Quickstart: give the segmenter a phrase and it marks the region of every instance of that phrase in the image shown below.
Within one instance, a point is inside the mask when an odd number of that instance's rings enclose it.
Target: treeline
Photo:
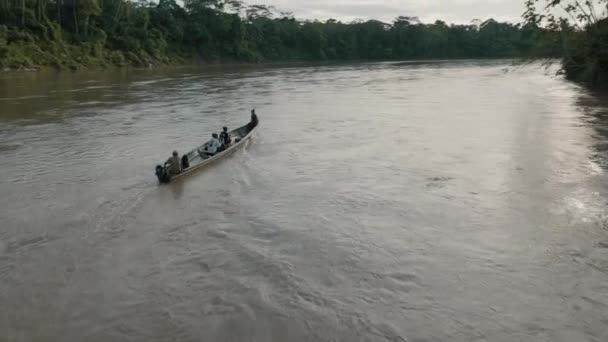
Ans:
[[[274,8],[259,5],[245,6],[240,0],[185,0],[181,6],[173,0],[146,1],[110,0],[0,0],[0,66],[14,68],[33,66],[48,66],[76,69],[83,66],[171,64],[194,60],[259,62],[265,61],[314,60],[375,60],[441,58],[488,58],[525,56],[545,45],[547,33],[535,23],[521,24],[500,23],[492,19],[467,25],[449,25],[441,21],[430,24],[421,23],[416,17],[399,17],[389,24],[374,20],[345,23],[336,20],[318,21],[298,21],[289,13],[277,12]]]
[[[562,69],[566,76],[572,80],[584,82],[595,87],[608,86],[608,21],[606,17],[608,8],[608,0],[560,0],[528,0],[525,2],[527,9],[524,18],[529,25],[539,26],[543,25],[546,31],[551,32],[554,39],[553,46],[559,46],[562,59]],[[555,13],[563,13],[563,16],[556,16]]]

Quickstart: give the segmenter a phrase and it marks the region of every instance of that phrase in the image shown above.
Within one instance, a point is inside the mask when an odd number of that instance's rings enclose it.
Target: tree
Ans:
[[[604,42],[608,41],[608,20],[605,12],[598,15],[597,6],[607,7],[608,0],[599,0],[595,1],[587,0],[526,0],[526,11],[523,16],[529,26],[545,25],[547,30],[551,32],[553,37],[557,37],[563,58],[562,67],[567,77],[586,82],[594,86],[608,83],[608,45]],[[558,17],[554,14],[556,9],[561,9],[568,17]]]
[[[373,20],[344,23],[334,19],[323,21],[304,21],[294,18],[292,13],[279,11],[271,6],[257,5],[245,6],[242,0],[71,0],[0,0],[0,29],[3,33],[0,66],[8,65],[39,64],[75,68],[90,64],[145,65],[152,63],[167,63],[189,59],[250,61],[287,60],[327,60],[445,58],[509,57],[524,56],[547,39],[556,38],[535,24],[515,25],[490,20],[470,25],[450,25],[442,21],[424,23],[414,16],[399,16],[391,24]],[[570,11],[582,15],[581,20],[594,21],[597,15],[582,3]],[[566,25],[560,20],[558,25],[564,33]],[[539,1],[530,0],[533,5]],[[540,15],[533,19],[538,22]]]

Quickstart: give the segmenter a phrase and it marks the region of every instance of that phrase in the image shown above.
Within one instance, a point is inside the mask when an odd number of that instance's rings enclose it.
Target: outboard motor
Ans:
[[[155,173],[158,179],[159,183],[169,183],[170,179],[170,176],[167,171],[163,166],[159,165],[157,165],[156,168]]]

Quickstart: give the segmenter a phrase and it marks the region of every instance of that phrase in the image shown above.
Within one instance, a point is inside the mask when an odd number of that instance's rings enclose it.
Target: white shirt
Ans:
[[[207,143],[206,147],[206,151],[209,153],[215,154],[221,145],[218,139],[214,138],[213,138]]]

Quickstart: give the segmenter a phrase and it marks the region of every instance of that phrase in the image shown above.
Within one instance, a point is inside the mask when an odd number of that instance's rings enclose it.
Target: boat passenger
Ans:
[[[182,170],[188,169],[190,167],[188,155],[186,154],[182,156],[181,163]]]
[[[248,129],[250,130],[257,126],[258,124],[258,118],[255,112],[255,109],[252,109],[251,112],[251,119],[249,123],[247,125]]]
[[[171,175],[176,175],[180,173],[181,173],[181,162],[177,151],[173,151],[172,157],[171,157],[166,161],[165,165],[166,165],[168,170]]]
[[[207,155],[208,155],[212,156],[216,154],[221,144],[218,138],[218,134],[217,133],[213,133],[212,135],[212,139],[211,139],[207,142],[205,151]]]
[[[223,127],[223,131],[220,134],[219,138],[220,142],[224,148],[229,146],[231,143],[232,142],[230,136],[228,132],[228,128],[227,127]]]
[[[252,109],[251,112],[251,120],[250,125],[254,127],[257,126],[258,122],[258,118],[255,112],[255,109]]]

